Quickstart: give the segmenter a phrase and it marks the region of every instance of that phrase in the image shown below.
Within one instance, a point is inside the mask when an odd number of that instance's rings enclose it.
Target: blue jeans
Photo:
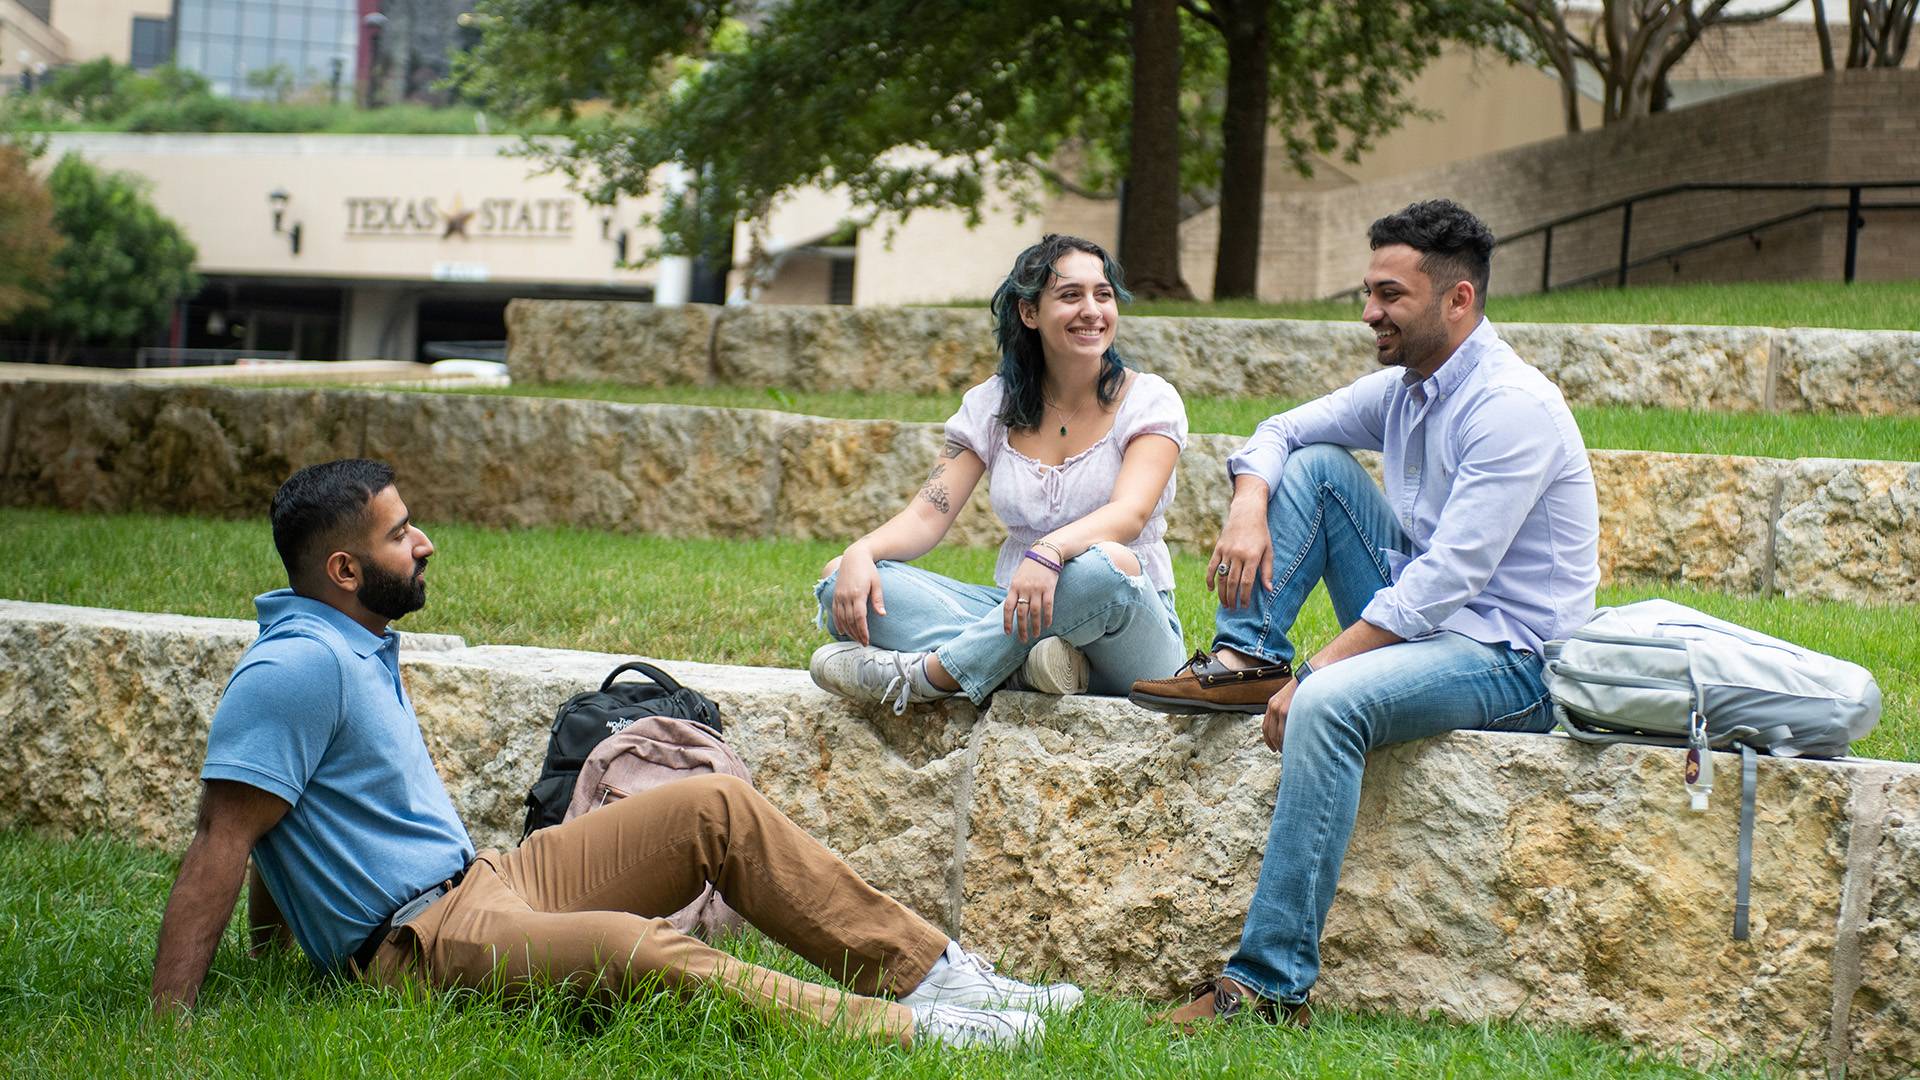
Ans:
[[[869,642],[878,647],[905,652],[935,651],[941,665],[973,702],[981,702],[1020,667],[1038,638],[1023,641],[1005,631],[1002,610],[1006,589],[960,582],[906,563],[882,561],[877,564],[888,614],[868,613]],[[1178,667],[1185,658],[1182,631],[1169,593],[1157,593],[1144,575],[1123,573],[1097,545],[1065,564],[1056,588],[1053,622],[1041,636],[1058,636],[1083,651],[1089,661],[1089,692],[1106,695],[1126,695],[1135,680],[1157,677]],[[832,621],[831,598],[837,574],[815,585],[819,625],[841,640],[849,639]]]
[[[1446,630],[1365,653],[1311,672],[1292,698],[1285,730],[1282,772],[1263,863],[1239,947],[1225,974],[1270,1000],[1302,1002],[1319,975],[1319,941],[1357,815],[1365,755],[1377,747],[1459,729],[1546,732],[1552,723],[1539,657],[1503,643],[1485,644]],[[1315,582],[1324,580],[1341,626],[1351,625],[1375,593],[1390,583],[1384,550],[1408,548],[1383,494],[1349,453],[1337,447],[1313,445],[1291,453],[1268,506],[1276,571],[1272,591],[1255,590],[1249,607],[1218,612],[1215,644],[1271,660],[1293,660],[1296,647],[1286,636]]]

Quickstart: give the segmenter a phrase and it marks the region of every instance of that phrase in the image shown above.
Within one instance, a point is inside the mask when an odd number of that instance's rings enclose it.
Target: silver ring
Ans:
[[[1217,576],[1224,577],[1230,575],[1231,569],[1228,564],[1222,563],[1218,567],[1216,572]]]
[[[1029,598],[1018,598],[1016,601],[1016,605],[1025,605],[1030,603]]]

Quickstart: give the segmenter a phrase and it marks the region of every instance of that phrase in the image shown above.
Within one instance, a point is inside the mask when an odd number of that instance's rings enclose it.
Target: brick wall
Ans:
[[[1418,199],[1447,196],[1473,209],[1501,236],[1592,206],[1682,181],[1778,181],[1920,179],[1920,71],[1846,71],[1787,82],[1618,126],[1544,142],[1374,183],[1318,192],[1273,193],[1267,198],[1260,292],[1269,299],[1327,296],[1357,285],[1366,263],[1365,227],[1375,218]],[[1634,272],[1630,281],[1839,279],[1845,240],[1844,215],[1835,211],[1733,239]],[[1740,228],[1821,201],[1844,202],[1846,193],[1699,193],[1672,197],[1634,207],[1632,249],[1636,257]],[[1920,278],[1920,212],[1866,214],[1868,225],[1860,234],[1858,273],[1862,279]],[[1554,231],[1551,273],[1556,284],[1607,269],[1618,262],[1622,219],[1616,212]],[[1499,249],[1492,289],[1510,294],[1539,288],[1543,242],[1536,237]],[[1214,220],[1205,214],[1185,224],[1187,272],[1196,289],[1210,274]],[[1920,202],[1919,186],[1867,197]]]

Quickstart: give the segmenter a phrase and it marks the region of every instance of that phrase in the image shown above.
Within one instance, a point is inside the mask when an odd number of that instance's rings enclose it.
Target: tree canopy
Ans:
[[[1041,7],[998,0],[793,0],[779,5],[691,0],[641,6],[543,0],[484,0],[477,10],[482,40],[455,68],[465,91],[518,115],[551,110],[575,119],[561,140],[529,140],[528,151],[600,201],[653,192],[661,165],[677,164],[698,177],[697,198],[670,198],[661,219],[663,251],[686,252],[690,238],[714,234],[717,223],[761,216],[780,194],[807,186],[842,186],[867,218],[933,207],[957,208],[975,220],[995,189],[1031,207],[1045,186],[1112,195],[1126,172],[1138,128],[1131,88],[1137,56],[1128,0],[1065,0]],[[1293,0],[1180,0],[1178,68],[1180,183],[1150,185],[1162,228],[1216,197],[1231,36],[1222,29],[1226,15],[1259,12],[1271,24],[1273,46],[1254,66],[1267,94],[1252,108],[1263,156],[1267,121],[1276,121],[1289,157],[1302,170],[1314,154],[1356,154],[1415,109],[1402,90],[1446,35],[1473,31],[1464,14],[1483,10],[1483,0],[1419,0],[1407,5],[1322,5]],[[1245,229],[1244,216],[1224,214],[1222,231]],[[1162,128],[1153,160],[1167,157]]]
[[[53,259],[58,276],[46,307],[30,316],[31,323],[60,343],[129,341],[166,324],[179,297],[199,290],[201,280],[191,271],[197,253],[178,226],[159,212],[146,197],[138,180],[124,173],[104,172],[70,153],[57,162],[49,177],[55,225],[68,241]]]
[[[64,243],[54,224],[52,197],[47,189],[31,171],[29,155],[17,147],[0,142],[0,325],[25,311],[46,305],[46,293],[56,279],[54,260]]]

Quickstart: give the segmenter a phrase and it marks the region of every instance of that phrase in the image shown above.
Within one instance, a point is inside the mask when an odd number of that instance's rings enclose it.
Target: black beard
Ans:
[[[410,576],[391,574],[368,559],[362,558],[363,582],[356,592],[356,598],[368,610],[389,620],[397,620],[424,607],[426,600],[426,583],[421,575],[425,566],[425,560],[417,560],[414,574]]]
[[[1439,314],[1440,305],[1437,299],[1422,315],[1411,334],[1407,325],[1396,325],[1399,336],[1399,346],[1392,358],[1380,357],[1379,362],[1384,366],[1399,366],[1409,369],[1417,369],[1445,353],[1447,340],[1446,330]]]

